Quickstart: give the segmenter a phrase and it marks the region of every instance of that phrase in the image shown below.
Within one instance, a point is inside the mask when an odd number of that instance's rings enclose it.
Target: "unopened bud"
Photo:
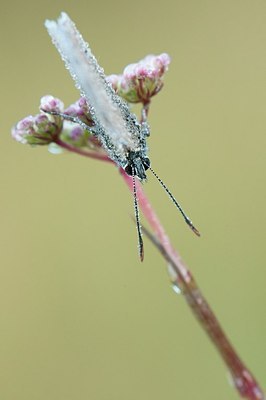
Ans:
[[[122,75],[112,75],[107,78],[117,93],[126,100],[131,103],[143,102],[144,104],[149,102],[151,97],[158,93],[163,86],[163,76],[168,69],[168,66],[170,62],[169,54],[163,53],[157,56],[153,55],[148,55],[137,63],[128,65],[124,70]]]

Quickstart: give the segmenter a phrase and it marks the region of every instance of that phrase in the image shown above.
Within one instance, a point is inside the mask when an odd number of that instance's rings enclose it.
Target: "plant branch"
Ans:
[[[80,148],[72,146],[72,145],[62,141],[59,137],[55,139],[54,142],[56,144],[62,148],[71,152],[73,152],[79,155],[94,159],[96,159],[102,161],[113,163],[113,161],[104,153],[98,153],[94,151],[90,151],[84,150]]]

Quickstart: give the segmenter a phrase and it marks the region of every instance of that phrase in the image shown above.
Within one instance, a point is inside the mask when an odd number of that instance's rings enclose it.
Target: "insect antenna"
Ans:
[[[139,252],[140,260],[143,261],[144,259],[144,246],[142,236],[140,220],[139,213],[139,208],[138,204],[137,193],[135,177],[135,169],[132,165],[132,176],[133,188],[134,208],[135,217],[136,221],[136,225],[138,234],[138,238]]]
[[[200,232],[198,230],[193,224],[192,222],[185,213],[181,206],[180,205],[172,194],[168,188],[155,172],[150,166],[149,168],[150,170],[155,177],[159,182],[170,198],[180,212],[184,219],[187,224],[191,229],[197,236],[200,236]]]

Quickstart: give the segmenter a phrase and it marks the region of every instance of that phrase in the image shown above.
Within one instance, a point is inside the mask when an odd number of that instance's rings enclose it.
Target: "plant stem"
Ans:
[[[81,148],[74,147],[74,146],[70,144],[63,141],[62,141],[59,137],[54,140],[54,143],[68,151],[76,153],[76,154],[95,159],[102,161],[113,163],[113,161],[104,153],[98,153],[94,151],[90,151],[84,150]]]
[[[147,103],[143,103],[142,109],[141,112],[141,117],[140,121],[141,123],[146,122],[147,122],[148,114],[149,113],[150,101],[145,102]]]
[[[151,234],[143,227],[144,232],[161,253],[166,260],[171,266],[170,277],[173,284],[181,290],[189,306],[205,331],[214,344],[227,366],[231,374],[235,386],[241,396],[250,400],[261,400],[265,399],[264,394],[254,377],[241,360],[228,339],[215,315],[204,297],[191,273],[182,260],[180,256],[173,248],[167,235],[156,214],[148,200],[139,182],[137,182],[137,192],[139,205],[155,235]],[[120,171],[124,180],[133,193],[132,180],[122,169]]]
[[[172,283],[181,290],[189,306],[194,314],[222,357],[232,376],[234,384],[240,395],[249,400],[265,400],[264,394],[256,380],[241,360],[228,339],[215,315],[204,297],[190,271],[181,258],[177,251],[173,248],[165,231],[143,190],[139,181],[136,181],[138,203],[141,209],[153,231],[154,235],[150,233],[143,227],[144,232],[161,253],[171,268],[169,271]],[[115,163],[106,155],[82,150],[64,142],[58,138],[55,143],[67,150],[83,156],[108,162]],[[128,176],[121,167],[120,172],[124,180],[133,194],[133,188],[132,177]]]

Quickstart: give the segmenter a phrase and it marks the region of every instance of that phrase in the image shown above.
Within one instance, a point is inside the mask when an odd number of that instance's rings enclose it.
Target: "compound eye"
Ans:
[[[129,163],[125,168],[125,172],[130,176],[132,176],[132,167]]]
[[[143,160],[144,169],[146,170],[149,169],[151,164],[149,158],[147,157],[146,156]]]

